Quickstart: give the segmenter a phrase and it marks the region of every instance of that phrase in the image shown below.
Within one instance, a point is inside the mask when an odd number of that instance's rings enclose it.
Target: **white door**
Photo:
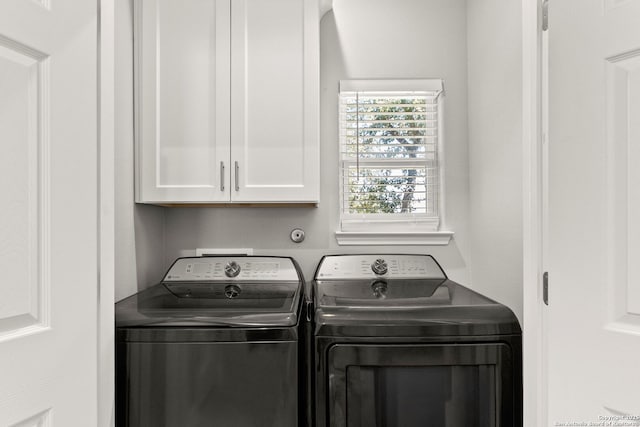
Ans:
[[[0,426],[41,426],[86,427],[97,425],[97,288],[98,273],[97,108],[97,2],[82,0],[1,0],[0,8]]]
[[[549,274],[548,339],[548,425],[640,425],[640,225],[640,0],[550,0],[549,53],[548,240],[545,257]]]

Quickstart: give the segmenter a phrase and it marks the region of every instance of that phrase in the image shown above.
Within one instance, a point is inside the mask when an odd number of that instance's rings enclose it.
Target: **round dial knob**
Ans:
[[[238,276],[241,270],[241,269],[240,265],[236,262],[235,261],[231,261],[226,264],[224,268],[225,275],[230,278]]]
[[[371,287],[373,292],[373,295],[378,299],[382,299],[386,298],[387,288],[387,283],[384,281],[375,281],[372,285]]]
[[[241,290],[237,285],[229,285],[225,287],[225,296],[230,299],[236,298],[240,294]]]
[[[371,267],[372,271],[377,275],[383,275],[387,273],[388,269],[387,262],[383,259],[377,259],[372,263]]]

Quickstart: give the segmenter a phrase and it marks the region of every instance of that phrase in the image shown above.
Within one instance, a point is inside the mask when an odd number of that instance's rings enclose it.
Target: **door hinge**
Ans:
[[[543,275],[543,300],[544,304],[548,306],[549,304],[548,299],[549,295],[549,291],[548,287],[549,283],[549,276],[548,272],[544,272]]]
[[[544,0],[542,4],[542,29],[543,31],[547,31],[549,26],[549,9],[548,11],[549,5],[549,0]]]

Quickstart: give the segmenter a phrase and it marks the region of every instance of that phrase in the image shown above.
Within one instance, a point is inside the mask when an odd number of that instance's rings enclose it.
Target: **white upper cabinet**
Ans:
[[[136,8],[136,99],[137,202],[168,202],[229,201],[229,179],[223,179],[222,168],[227,174],[230,157],[230,69],[229,65],[230,43],[229,0],[140,0],[135,2]]]
[[[233,175],[234,185],[232,199],[242,201],[314,201],[318,199],[319,169],[318,119],[319,113],[319,31],[318,2],[297,0],[231,0],[231,64],[232,76],[231,121],[232,160],[238,164],[238,173]]]
[[[138,202],[162,204],[261,203],[317,203],[319,196],[319,31],[320,7],[317,0],[136,0],[136,145],[137,161],[136,186]]]

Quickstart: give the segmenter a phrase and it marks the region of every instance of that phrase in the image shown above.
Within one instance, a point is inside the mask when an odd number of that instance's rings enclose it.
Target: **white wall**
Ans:
[[[311,278],[316,264],[323,254],[357,252],[415,252],[433,254],[452,279],[468,285],[509,306],[521,317],[521,257],[520,96],[520,31],[519,2],[508,0],[334,0],[334,9],[325,16],[321,24],[321,200],[318,208],[162,208],[133,205],[133,146],[130,0],[117,0],[118,26],[117,99],[117,168],[117,299],[154,284],[175,257],[193,254],[196,247],[235,248],[250,247],[260,254],[291,255],[299,261],[307,278]],[[445,79],[446,99],[446,169],[447,227],[456,233],[450,245],[443,247],[414,246],[404,247],[339,247],[333,235],[338,225],[338,83],[340,79],[438,77]],[[307,239],[299,245],[289,241],[289,232],[296,227],[305,229]]]
[[[522,95],[521,3],[513,0],[468,0],[468,92],[469,116],[470,228],[471,243],[470,264],[471,280],[475,289],[511,307],[522,322],[522,146],[521,137]]]
[[[115,44],[116,55],[115,62],[115,159],[116,166],[115,181],[115,266],[116,270],[115,279],[116,283],[115,296],[116,301],[136,292],[139,288],[159,280],[162,276],[163,258],[164,210],[155,206],[134,205],[133,121],[133,39],[132,12],[132,0],[115,0],[116,37]]]
[[[299,261],[307,278],[311,278],[316,264],[322,255],[329,252],[420,252],[433,254],[453,279],[467,284],[469,277],[466,262],[469,250],[468,215],[468,160],[467,145],[466,0],[334,0],[334,10],[326,15],[321,24],[321,200],[318,208],[204,208],[173,208],[167,210],[165,260],[167,264],[177,256],[190,254],[195,247],[251,247],[262,253],[291,255]],[[447,170],[447,226],[456,232],[453,242],[447,247],[339,247],[335,241],[334,233],[338,225],[338,83],[340,79],[361,78],[412,78],[443,77],[446,85],[446,114],[445,118]],[[295,227],[304,228],[307,238],[302,244],[296,245],[289,240],[290,231]]]

